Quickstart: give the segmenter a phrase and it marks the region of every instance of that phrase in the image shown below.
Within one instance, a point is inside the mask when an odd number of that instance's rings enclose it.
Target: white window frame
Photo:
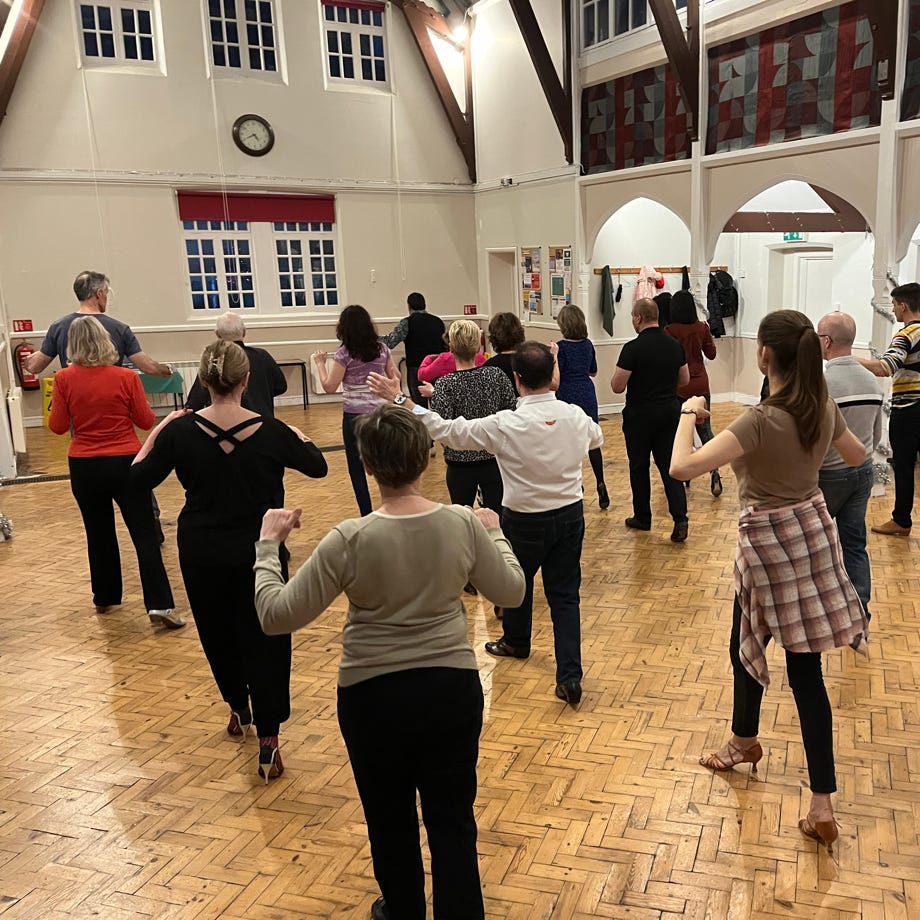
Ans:
[[[185,221],[180,218],[183,264],[189,318],[197,318],[229,310],[247,316],[319,317],[338,314],[345,302],[343,278],[340,272],[340,248],[337,223],[300,222],[293,225],[296,229],[275,230],[276,221],[232,222],[203,220]],[[244,288],[240,274],[239,254],[225,255],[223,248],[223,240],[248,241],[252,288]],[[278,241],[299,241],[304,263],[300,272],[281,270],[279,259],[293,256],[278,252]],[[214,272],[198,272],[203,278],[202,290],[193,289],[190,259],[215,258]],[[331,243],[332,252],[319,255],[323,259],[322,272],[311,272],[310,242],[318,242],[321,251]],[[294,274],[303,275],[304,305],[296,304],[294,284],[282,285],[282,275],[288,275],[291,283]],[[188,253],[187,240],[202,241],[213,240],[214,256],[205,256],[199,248],[197,255]],[[234,275],[225,260],[236,260],[235,273],[239,298],[230,280]],[[321,289],[313,288],[313,274],[321,274],[323,281]],[[245,306],[243,295],[251,291],[254,298],[254,306]],[[194,306],[194,295],[203,294],[205,301],[203,308]],[[333,258],[335,267],[332,271],[326,271],[325,258]],[[318,290],[322,290],[324,303],[317,304],[313,295]],[[291,292],[292,306],[283,305],[285,292]],[[209,291],[206,275],[214,275],[214,287]],[[335,286],[326,286],[327,275],[334,276]],[[208,299],[215,294],[217,299],[212,307]],[[188,230],[186,223],[196,225]]]
[[[307,222],[274,222],[272,227],[275,256],[275,274],[281,311],[287,313],[293,311],[340,310],[342,302],[340,281],[336,260],[336,236],[334,223]],[[291,243],[298,243],[301,252],[298,256],[292,250]],[[303,260],[299,271],[294,270],[295,261],[298,257]],[[305,304],[297,304],[297,295],[302,293]],[[290,295],[291,305],[285,305],[286,295]],[[290,260],[290,265],[286,269],[283,264],[284,260]],[[286,251],[281,253],[279,244],[285,246]]]
[[[203,0],[202,9],[209,69],[214,76],[227,78],[256,76],[271,81],[282,81],[286,80],[282,41],[281,4],[276,0],[254,0],[257,11],[257,22],[251,23],[247,20],[245,7],[247,0],[212,0],[219,4],[220,15],[211,14],[211,0]],[[229,49],[231,45],[239,48],[240,66],[229,64]],[[264,26],[270,28],[273,34],[273,47],[263,44],[264,35],[260,32]],[[225,52],[225,63],[216,63],[215,45],[223,47]],[[268,4],[271,11],[271,23],[262,21],[262,4]],[[268,50],[274,54],[274,69],[264,69]],[[257,52],[261,66],[256,68],[251,65],[250,56],[252,51]],[[221,40],[214,39],[212,32],[215,21],[220,23]],[[250,43],[250,27],[257,30],[257,43]],[[231,41],[228,32],[228,23],[235,31],[237,41]],[[227,3],[233,3],[233,17],[227,14]]]
[[[82,66],[93,68],[135,69],[140,72],[163,72],[164,55],[161,39],[162,33],[158,0],[74,0],[73,7],[75,15],[79,59]],[[101,52],[101,37],[103,33],[99,26],[99,8],[104,7],[110,11],[112,22],[111,32],[114,48],[115,56],[92,55],[87,53],[85,45],[85,35],[88,31],[83,24],[83,6],[92,7],[94,14],[94,32],[97,37],[97,46]],[[137,50],[140,55],[140,36],[147,34],[139,32],[139,13],[149,14],[153,60],[127,57],[125,37],[134,36],[137,40]],[[135,31],[130,33],[125,32],[122,20],[122,10],[133,11]]]
[[[186,269],[193,315],[202,315],[212,311],[238,310],[242,313],[256,314],[261,299],[257,290],[253,239],[249,222],[203,221],[183,221],[183,245],[186,256]],[[192,280],[193,276],[202,278],[202,289],[197,290]],[[245,258],[250,262],[250,271],[244,272],[240,264]],[[194,296],[203,296],[203,307],[195,307]],[[253,306],[244,306],[244,297],[251,293]],[[188,242],[197,245],[198,253],[189,253]],[[192,260],[200,262],[199,271],[192,272]],[[249,253],[239,254],[240,243],[244,243]],[[213,253],[205,253],[206,243],[211,243]],[[213,270],[206,270],[208,259],[214,262]],[[225,242],[232,246],[233,253],[226,253]],[[244,276],[250,279],[250,287],[244,287]],[[214,288],[208,286],[208,277],[213,277]],[[217,303],[210,303],[211,298],[216,298]]]
[[[657,34],[654,17],[646,1],[646,21],[637,25],[633,24],[634,11],[633,6],[634,0],[607,0],[607,37],[603,39],[597,39],[589,45],[585,45],[585,10],[589,7],[595,7],[595,37],[599,32],[599,28],[597,14],[602,0],[580,0],[579,9],[579,21],[578,26],[580,38],[580,46],[582,53],[588,53],[598,48],[603,48],[611,42],[622,40],[627,36],[635,35],[649,28]],[[617,2],[628,2],[630,26],[622,32],[615,34],[615,15]],[[674,0],[681,22],[685,22],[687,0]],[[702,2],[711,2],[711,0],[702,0]]]
[[[324,3],[320,0],[319,9],[322,31],[322,57],[326,88],[357,88],[390,91],[390,61],[387,37],[387,18],[385,9],[380,10],[351,6],[334,2]],[[376,79],[378,61],[384,66],[384,80]],[[365,77],[363,67],[366,60],[371,68],[371,78]],[[332,62],[333,58],[339,62],[339,74],[334,76]],[[377,54],[374,48],[375,39],[380,39],[381,53]],[[352,68],[352,76],[346,76],[346,57]],[[334,20],[327,19],[327,9],[336,11]],[[343,36],[347,36],[350,51],[346,52],[342,49],[345,43]],[[367,54],[362,49],[362,38],[366,38],[368,43]],[[379,18],[379,25],[374,22],[375,17]]]

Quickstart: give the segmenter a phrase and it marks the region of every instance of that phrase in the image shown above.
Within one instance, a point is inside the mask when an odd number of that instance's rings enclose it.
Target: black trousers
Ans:
[[[515,608],[505,608],[502,621],[503,635],[509,645],[529,653],[531,647],[534,580],[538,570],[542,573],[543,589],[549,606],[553,628],[556,663],[556,682],[582,681],[580,604],[581,558],[585,528],[583,503],[579,501],[552,511],[527,513],[504,509],[502,516],[502,529],[522,567],[525,577],[525,594],[521,605]]]
[[[920,401],[912,406],[901,408],[896,408],[891,411],[889,423],[889,436],[892,453],[892,465],[894,474],[895,498],[892,519],[902,527],[910,528],[912,524],[912,511],[914,502],[915,478],[917,456],[920,451]]]
[[[429,402],[427,398],[422,396],[419,390],[418,366],[411,366],[407,364],[406,370],[408,387],[412,401],[418,405],[428,408]]]
[[[501,515],[503,492],[503,484],[497,462],[494,458],[488,460],[469,462],[446,462],[446,484],[453,504],[473,506],[476,498],[477,488],[481,489],[483,505]]]
[[[794,653],[786,651],[787,674],[798,712],[812,793],[830,794],[836,791],[836,784],[833,747],[833,729],[832,712],[823,679],[820,653]],[[729,650],[734,676],[734,698],[732,732],[738,736],[750,738],[758,735],[760,710],[764,687],[749,674],[739,658],[742,609],[736,596],[733,611],[733,621]]]
[[[355,430],[355,423],[361,414],[344,412],[342,426],[344,447],[348,472],[361,516],[365,516],[371,513],[373,509],[366,473],[360,457]]]
[[[671,400],[658,404],[646,404],[623,411],[623,428],[629,465],[634,517],[643,524],[651,524],[651,493],[649,469],[650,454],[658,469],[667,498],[669,511],[675,523],[687,521],[687,501],[684,485],[670,476],[669,470],[674,439],[680,417],[680,403],[676,400]]]
[[[243,563],[216,565],[202,564],[187,557],[180,544],[180,564],[186,590],[203,649],[222,697],[234,709],[241,709],[250,704],[259,737],[278,735],[280,724],[290,718],[291,635],[268,636],[263,633],[254,604],[255,576],[251,564]],[[287,580],[287,550],[281,546],[283,577]]]
[[[103,606],[121,604],[123,589],[119,547],[116,532],[113,501],[118,505],[136,551],[146,610],[161,610],[174,608],[173,595],[163,562],[156,533],[150,491],[132,489],[130,485],[130,471],[133,455],[103,457],[69,458],[71,488],[80,510],[85,528],[94,605]]]
[[[476,768],[483,710],[483,696],[478,672],[472,669],[420,668],[386,674],[338,690],[338,718],[366,818],[375,876],[387,905],[390,920],[426,920],[426,902],[416,797],[418,791],[431,856],[434,920],[481,920],[485,917],[477,855],[477,830],[473,808],[477,790]]]

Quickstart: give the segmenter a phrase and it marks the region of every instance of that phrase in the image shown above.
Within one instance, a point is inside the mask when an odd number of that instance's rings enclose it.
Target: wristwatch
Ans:
[[[406,402],[407,396],[403,393],[398,393],[393,399],[393,403],[399,406]]]

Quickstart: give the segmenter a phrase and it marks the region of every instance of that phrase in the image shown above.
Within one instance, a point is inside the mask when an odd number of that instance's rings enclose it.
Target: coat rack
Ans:
[[[610,273],[613,275],[628,275],[632,274],[637,275],[642,269],[642,267],[610,267]],[[685,266],[668,266],[655,269],[662,274],[681,274]],[[715,265],[710,267],[710,272],[721,271],[728,271],[728,266],[722,265]],[[603,272],[603,268],[594,268],[593,273],[600,276]]]

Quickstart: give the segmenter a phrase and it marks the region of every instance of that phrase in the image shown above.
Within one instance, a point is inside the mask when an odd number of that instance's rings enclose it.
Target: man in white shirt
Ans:
[[[504,610],[502,638],[485,644],[486,652],[497,657],[526,658],[530,655],[534,577],[540,569],[553,624],[556,661],[556,696],[574,706],[580,701],[582,676],[580,632],[581,553],[584,534],[582,463],[589,449],[603,445],[602,429],[578,407],[558,401],[550,388],[555,362],[550,348],[538,342],[525,342],[516,351],[512,365],[520,397],[515,411],[505,410],[484,418],[445,420],[435,413],[415,405],[402,394],[399,381],[372,373],[369,378],[370,389],[378,395],[403,405],[418,414],[431,436],[458,450],[483,449],[495,454],[504,485],[502,528],[524,570],[527,588],[521,606]]]

